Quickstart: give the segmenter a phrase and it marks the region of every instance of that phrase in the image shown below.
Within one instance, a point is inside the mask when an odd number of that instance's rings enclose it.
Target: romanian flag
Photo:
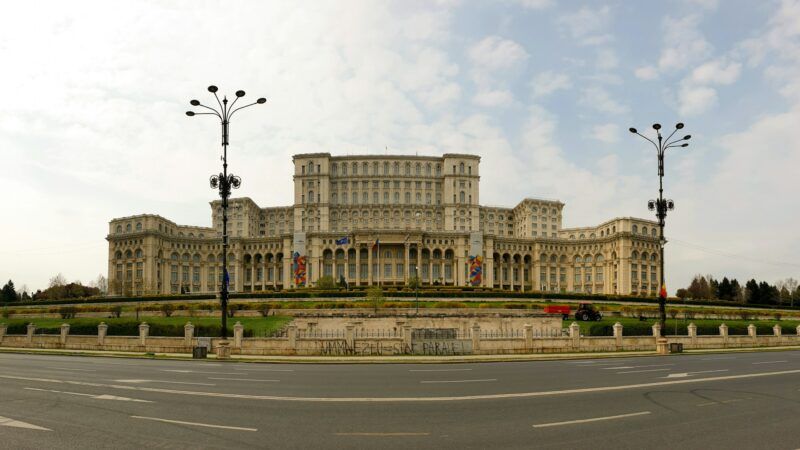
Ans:
[[[666,299],[667,297],[667,292],[665,284],[662,284],[662,285],[659,296],[662,298]]]
[[[379,239],[376,239],[376,240],[372,247],[374,250],[374,248],[379,247],[380,243]]]

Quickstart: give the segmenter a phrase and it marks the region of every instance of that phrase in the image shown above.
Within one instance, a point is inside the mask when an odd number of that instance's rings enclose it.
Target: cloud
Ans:
[[[739,77],[741,69],[741,64],[737,62],[731,62],[724,59],[717,59],[703,64],[694,69],[691,73],[688,80],[689,82],[699,84],[705,84],[728,85],[734,83]]]
[[[527,9],[535,10],[539,10],[548,8],[554,5],[554,0],[510,0],[511,2],[516,4]]]
[[[546,71],[541,73],[540,73],[531,81],[531,85],[534,97],[543,97],[553,93],[559,90],[567,89],[572,86],[570,78],[567,74],[550,71]]]
[[[574,12],[562,15],[556,20],[557,25],[561,28],[562,32],[569,34],[578,43],[584,45],[599,45],[610,41],[614,38],[606,31],[611,19],[611,11],[610,7],[606,5],[597,9],[592,9],[588,7],[584,7]]]
[[[477,105],[485,107],[494,107],[507,106],[513,103],[513,96],[511,92],[507,90],[493,90],[489,91],[480,91],[473,97],[472,101]]]
[[[496,36],[488,36],[475,44],[469,49],[468,54],[469,58],[477,68],[487,71],[494,71],[508,69],[513,67],[527,59],[529,55],[521,45],[513,41]]]
[[[597,55],[596,63],[595,65],[597,69],[603,71],[613,69],[618,66],[619,60],[615,52],[611,49],[599,49]]]
[[[724,58],[720,58],[704,63],[697,67],[686,77],[682,80],[678,93],[678,109],[680,114],[686,116],[695,116],[706,112],[718,103],[718,95],[717,90],[711,86],[728,85],[733,84],[740,76],[741,64],[737,62],[731,62]]]
[[[692,14],[679,18],[665,17],[662,23],[664,47],[658,62],[658,66],[661,71],[673,71],[682,69],[706,58],[712,53],[713,47],[699,30],[699,25],[703,17],[698,14]]]
[[[607,123],[609,124],[599,125],[593,126],[590,135],[590,137],[596,140],[600,141],[604,143],[615,143],[619,141],[619,134],[620,128],[619,124],[613,123]]]
[[[608,91],[601,87],[597,86],[583,88],[582,92],[581,103],[586,106],[590,107],[604,113],[615,114],[622,114],[628,112],[629,108],[615,100]]]
[[[717,103],[717,93],[715,89],[705,86],[684,86],[680,88],[678,96],[679,106],[679,113],[683,116],[695,116],[703,113],[707,111]]]
[[[652,80],[658,78],[658,70],[653,65],[648,65],[637,68],[634,73],[637,78],[644,80]]]

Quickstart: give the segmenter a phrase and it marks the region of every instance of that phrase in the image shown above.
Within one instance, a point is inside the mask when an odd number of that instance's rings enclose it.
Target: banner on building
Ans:
[[[477,286],[481,285],[482,281],[482,266],[483,256],[470,256],[468,260],[469,264],[469,282],[471,286]]]
[[[307,280],[307,267],[306,244],[306,233],[302,232],[295,232],[293,238],[293,243],[292,264],[294,283],[296,287],[301,287],[306,286]]]

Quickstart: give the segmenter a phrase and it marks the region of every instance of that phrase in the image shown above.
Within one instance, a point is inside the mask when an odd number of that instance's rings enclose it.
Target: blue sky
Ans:
[[[13,219],[0,222],[0,277],[36,290],[60,271],[70,280],[87,281],[106,271],[108,219],[140,213],[156,213],[182,224],[210,225],[208,175],[218,170],[218,129],[211,121],[183,116],[190,98],[204,99],[206,85],[216,83],[227,93],[240,89],[270,99],[265,106],[240,115],[232,128],[231,168],[245,180],[240,193],[265,206],[291,203],[291,154],[324,151],[339,154],[388,153],[408,154],[475,153],[483,157],[481,203],[511,206],[527,195],[565,201],[565,226],[589,226],[617,216],[650,217],[645,202],[658,194],[654,151],[626,131],[631,125],[643,130],[656,120],[668,127],[681,120],[693,136],[690,148],[667,155],[666,193],[678,206],[668,220],[667,284],[672,292],[698,273],[763,279],[800,278],[796,173],[800,158],[795,129],[800,120],[800,3],[796,0],[750,1],[729,0],[599,1],[500,0],[496,1],[344,2],[57,2],[14,5],[14,13],[0,17],[0,58],[14,68],[0,73],[6,96],[0,107],[0,166],[6,168],[7,205]]]

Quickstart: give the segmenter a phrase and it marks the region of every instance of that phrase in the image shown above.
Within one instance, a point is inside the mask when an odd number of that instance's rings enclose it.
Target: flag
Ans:
[[[667,297],[667,292],[665,284],[662,284],[662,285],[659,296],[662,298],[666,299]]]
[[[334,242],[336,242],[336,245],[346,245],[350,243],[349,237],[345,237],[338,239]]]
[[[377,247],[379,247],[380,243],[379,239],[376,239],[376,240],[373,246],[373,249]]]

